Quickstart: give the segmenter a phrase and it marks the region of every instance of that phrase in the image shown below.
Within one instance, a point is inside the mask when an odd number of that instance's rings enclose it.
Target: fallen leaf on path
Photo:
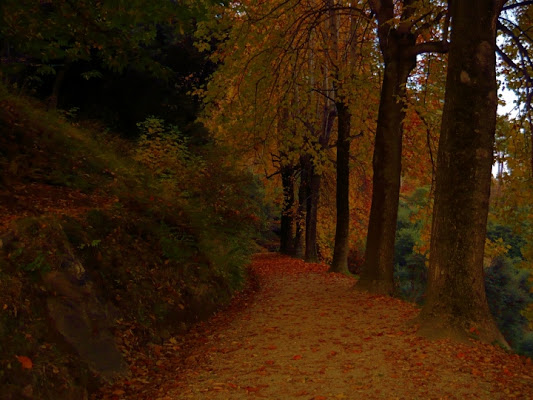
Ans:
[[[33,363],[31,359],[25,356],[16,356],[16,357],[20,363],[23,369],[32,369],[33,365]]]

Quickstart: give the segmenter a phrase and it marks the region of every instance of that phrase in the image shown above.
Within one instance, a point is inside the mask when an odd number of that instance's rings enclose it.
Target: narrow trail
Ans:
[[[429,341],[418,336],[409,322],[419,311],[414,305],[390,297],[374,296],[353,290],[354,279],[336,274],[327,274],[324,265],[308,264],[275,254],[256,255],[252,268],[258,279],[259,289],[252,297],[241,298],[238,305],[220,313],[185,336],[181,342],[173,338],[163,346],[155,346],[147,357],[138,359],[132,367],[132,377],[106,389],[99,399],[157,399],[162,400],[195,399],[406,399],[533,399],[533,366],[530,359],[507,353],[501,349],[478,343],[460,344],[446,340]]]

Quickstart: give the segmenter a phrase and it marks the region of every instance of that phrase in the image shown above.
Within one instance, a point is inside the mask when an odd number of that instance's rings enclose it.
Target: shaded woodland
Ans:
[[[227,304],[241,289],[253,290],[257,276],[247,268],[253,254],[267,249],[312,264],[326,264],[329,273],[356,276],[354,290],[414,302],[421,309],[413,321],[420,335],[431,338],[476,339],[528,357],[533,356],[533,186],[533,6],[530,1],[509,0],[437,1],[431,0],[135,1],[4,0],[0,7],[0,387],[6,398],[75,398],[97,392],[102,383],[125,375],[136,353],[174,340]]]

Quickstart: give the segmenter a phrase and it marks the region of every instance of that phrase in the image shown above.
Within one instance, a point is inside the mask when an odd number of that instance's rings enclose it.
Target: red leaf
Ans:
[[[303,357],[300,355],[296,355],[291,359],[295,360],[299,360]]]
[[[20,363],[23,369],[32,369],[33,365],[32,360],[29,358],[25,356],[16,356],[16,357]]]

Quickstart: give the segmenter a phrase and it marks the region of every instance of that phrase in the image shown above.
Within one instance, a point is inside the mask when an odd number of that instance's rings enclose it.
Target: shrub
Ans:
[[[500,257],[495,259],[486,271],[485,277],[486,293],[490,309],[498,325],[500,330],[508,342],[515,351],[529,352],[529,355],[533,355],[533,352],[530,352],[533,347],[533,337],[531,332],[527,333],[528,325],[528,320],[523,314],[529,303],[533,302],[533,293],[531,293],[531,285],[529,281],[530,272],[516,268],[509,258]]]

